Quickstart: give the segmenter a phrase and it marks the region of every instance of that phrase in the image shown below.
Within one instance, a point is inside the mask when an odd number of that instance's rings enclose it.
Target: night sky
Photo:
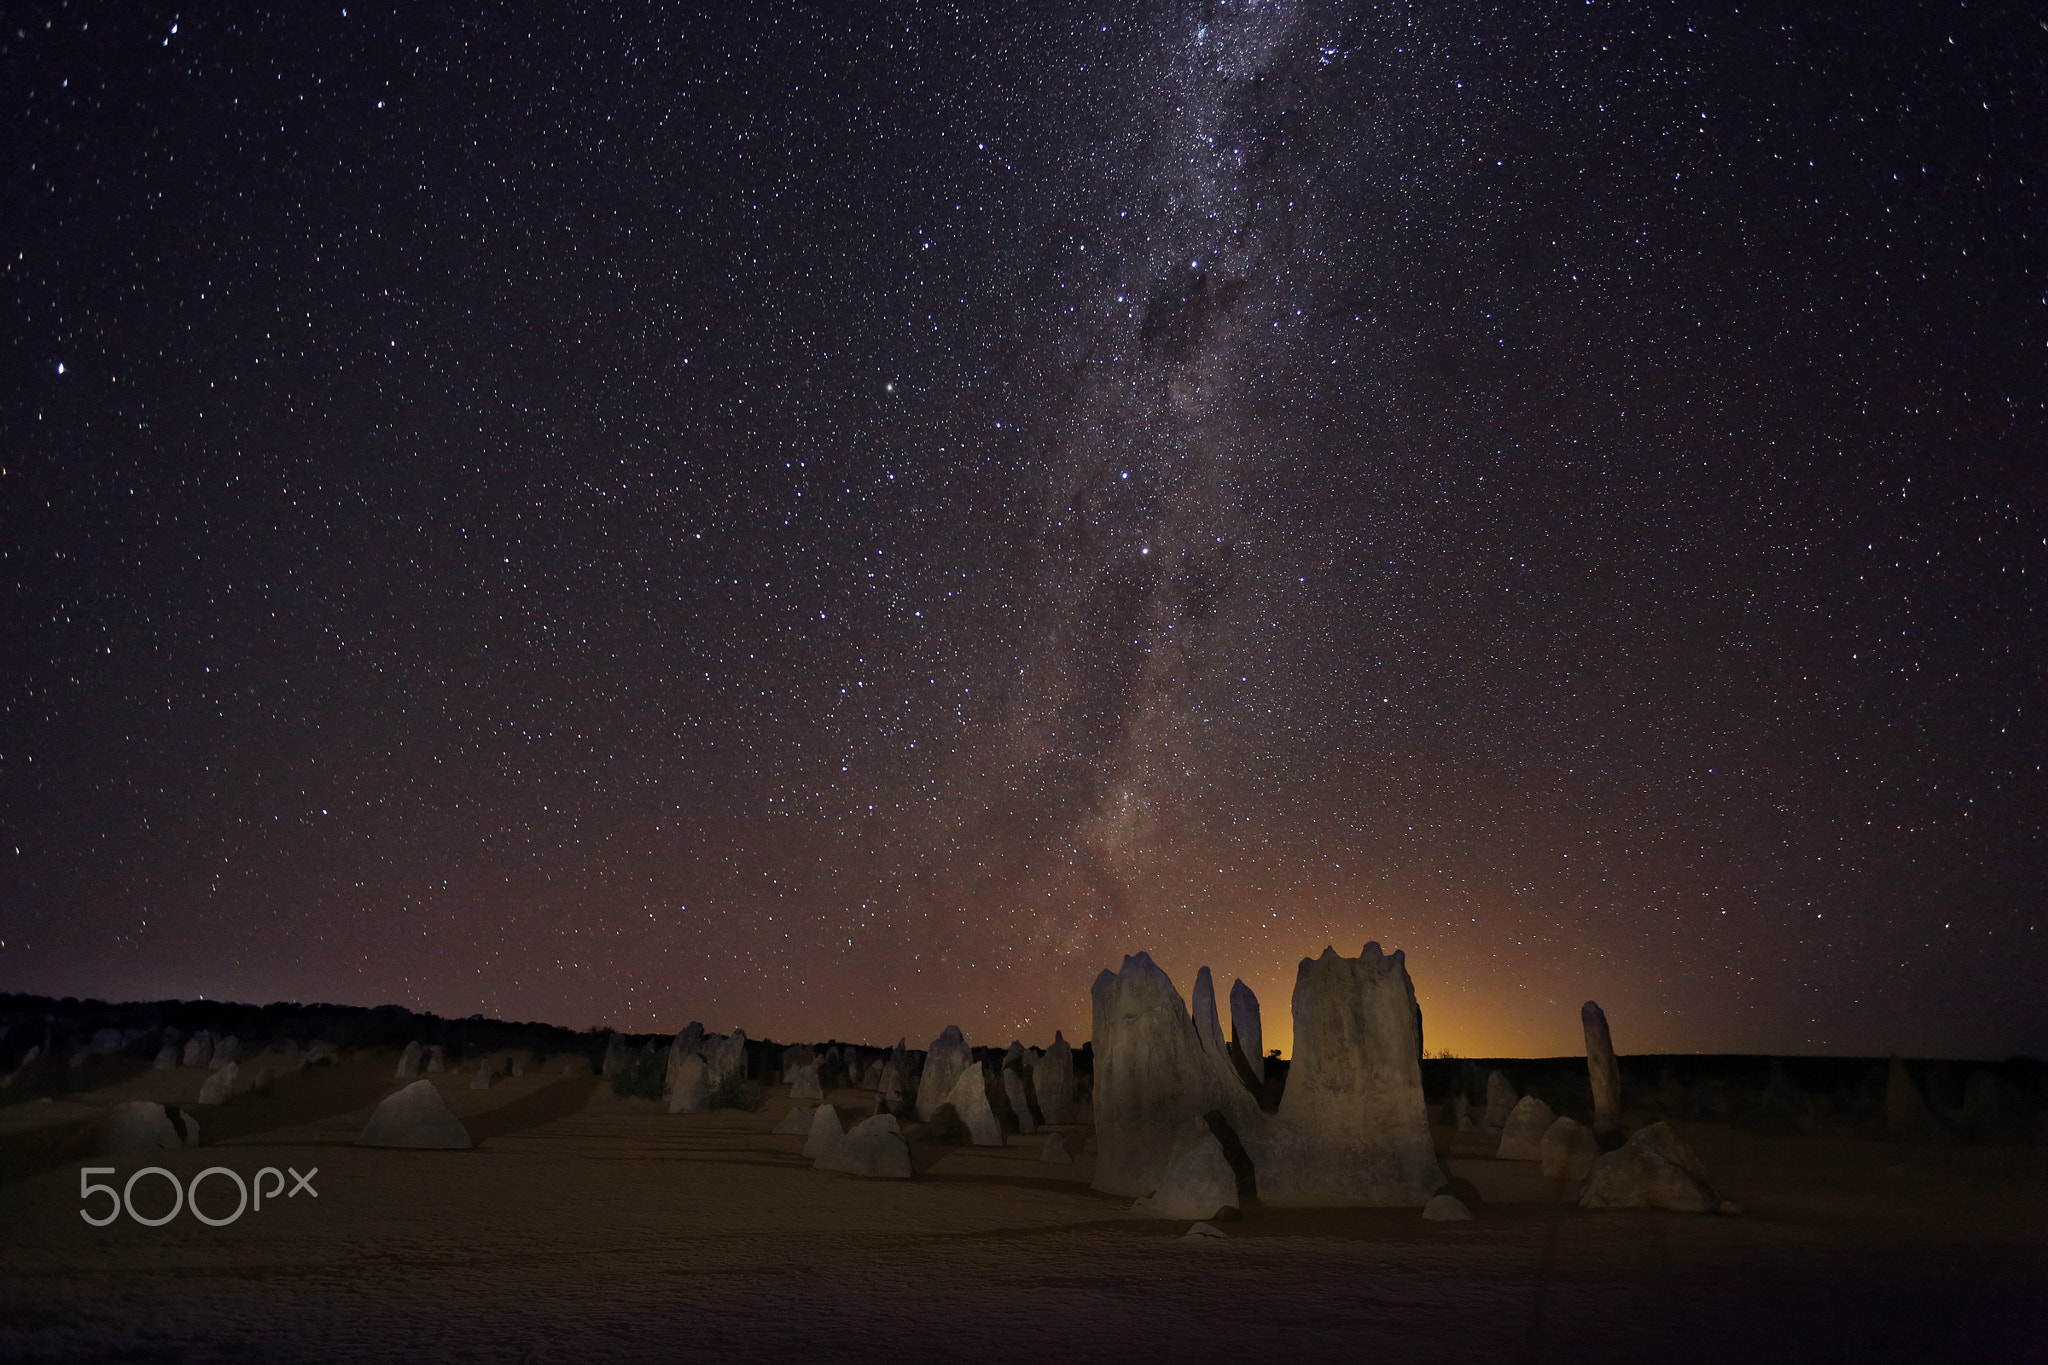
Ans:
[[[321,1000],[669,1031],[691,1018],[783,1039],[1085,1038],[1091,978],[1144,947],[1188,990],[1199,964],[1253,985],[1282,1048],[1295,961],[1330,944],[1407,949],[1433,1050],[1520,1055],[1576,1051],[1580,1000],[1606,1005],[1620,1049],[1986,1055],[2048,1051],[2048,610],[2048,21],[1999,7],[1598,4],[763,4],[685,7],[10,5],[0,40],[0,663],[0,989],[98,996]]]

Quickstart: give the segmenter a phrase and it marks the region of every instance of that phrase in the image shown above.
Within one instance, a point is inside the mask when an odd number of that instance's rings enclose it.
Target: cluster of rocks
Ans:
[[[1282,1097],[1273,1113],[1264,1108],[1263,1075],[1250,1064],[1263,1043],[1256,997],[1241,980],[1232,989],[1233,1039],[1223,1040],[1210,970],[1197,973],[1192,1012],[1161,968],[1144,952],[1126,957],[1118,972],[1103,971],[1092,988],[1097,1159],[1094,1187],[1109,1193],[1140,1196],[1140,1208],[1166,1216],[1209,1218],[1254,1196],[1266,1204],[1303,1206],[1404,1205],[1421,1208],[1446,1182],[1433,1148],[1421,1083],[1421,1021],[1402,953],[1386,956],[1370,942],[1355,959],[1330,950],[1300,962],[1292,1001],[1296,1050]]]

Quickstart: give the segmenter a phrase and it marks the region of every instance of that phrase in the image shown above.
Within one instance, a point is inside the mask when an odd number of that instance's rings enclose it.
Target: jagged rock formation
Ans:
[[[1230,994],[1231,1036],[1253,1077],[1262,1084],[1266,1079],[1260,1007],[1255,994],[1240,978],[1234,981]]]
[[[1033,1088],[1042,1121],[1049,1125],[1071,1125],[1075,1122],[1074,1103],[1074,1073],[1071,1047],[1057,1030],[1053,1045],[1033,1063],[1032,1072]]]
[[[664,1084],[665,1092],[672,1097],[679,1086],[682,1063],[687,1056],[702,1056],[705,1036],[703,1025],[698,1021],[692,1021],[676,1034],[670,1045],[665,1071]]]
[[[1358,959],[1341,958],[1332,948],[1299,964],[1293,1000],[1295,1051],[1273,1139],[1262,1139],[1257,1127],[1240,1131],[1256,1167],[1260,1198],[1275,1204],[1353,1204],[1422,1206],[1446,1181],[1435,1159],[1422,1090],[1420,1020],[1403,952],[1384,956],[1376,943],[1366,943]]]
[[[909,1147],[893,1116],[885,1114],[867,1119],[856,1125],[817,1159],[816,1169],[841,1172],[872,1178],[909,1178],[913,1175]]]
[[[421,1078],[386,1098],[377,1107],[355,1144],[360,1146],[458,1150],[472,1147],[470,1136],[448,1108],[433,1082]]]
[[[1660,1121],[1632,1134],[1621,1148],[1602,1155],[1592,1163],[1580,1204],[1587,1209],[1653,1207],[1685,1212],[1738,1212],[1735,1206],[1722,1200],[1712,1189],[1706,1167],[1668,1124]]]
[[[1594,1135],[1604,1145],[1611,1145],[1619,1139],[1621,1129],[1620,1074],[1607,1019],[1601,1007],[1591,1000],[1584,1002],[1581,1010],[1589,1073],[1594,1103]]]
[[[955,1114],[968,1130],[975,1146],[1004,1146],[1002,1128],[989,1104],[986,1092],[986,1081],[981,1065],[970,1058],[966,1067],[958,1076],[953,1087],[944,1098],[942,1104],[951,1106]]]
[[[99,1148],[102,1156],[123,1156],[140,1155],[159,1150],[176,1150],[199,1145],[199,1126],[196,1118],[175,1106],[149,1101],[127,1101],[114,1106]]]
[[[1094,1187],[1107,1193],[1144,1196],[1159,1188],[1183,1125],[1219,1105],[1214,1071],[1187,1008],[1167,976],[1144,951],[1124,958],[1119,972],[1102,971],[1093,985],[1094,1103],[1098,1150]]]
[[[1556,1117],[1544,1101],[1532,1094],[1521,1098],[1510,1112],[1502,1131],[1501,1141],[1496,1153],[1498,1160],[1541,1160],[1543,1137]]]
[[[1569,1117],[1556,1118],[1543,1135],[1539,1147],[1542,1174],[1547,1178],[1584,1179],[1599,1153],[1597,1141],[1591,1129]]]
[[[1180,1128],[1159,1185],[1153,1194],[1136,1202],[1133,1210],[1172,1219],[1211,1219],[1224,1209],[1240,1207],[1237,1175],[1221,1143],[1203,1117],[1189,1117]]]
[[[230,1096],[240,1068],[237,1063],[230,1061],[211,1073],[201,1087],[195,1103],[202,1105],[218,1105],[226,1103]]]
[[[1037,1130],[1029,1101],[1027,1085],[1023,1072],[1015,1067],[1005,1066],[1001,1073],[1005,1096],[1017,1123],[1018,1131],[1023,1134],[1031,1134]]]
[[[692,1052],[684,1055],[674,1069],[674,1078],[669,1089],[667,1111],[672,1114],[689,1114],[705,1112],[709,1096],[709,1065],[702,1053]]]
[[[916,1092],[915,1113],[920,1121],[929,1121],[948,1097],[961,1075],[973,1062],[970,1050],[960,1029],[949,1024],[939,1037],[934,1040],[927,1054],[923,1072]]]
[[[820,1105],[811,1111],[804,1145],[801,1150],[802,1155],[815,1160],[824,1156],[842,1142],[845,1135],[834,1107],[830,1105]]]

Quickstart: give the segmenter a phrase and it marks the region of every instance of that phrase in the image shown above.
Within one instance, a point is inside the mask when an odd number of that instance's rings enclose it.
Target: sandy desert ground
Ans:
[[[198,1111],[206,1146],[144,1158],[83,1158],[75,1144],[111,1102],[136,1097],[191,1103],[204,1070],[147,1071],[80,1097],[0,1108],[0,1358],[9,1361],[809,1361],[964,1362],[1283,1360],[1291,1361],[2048,1360],[2048,1148],[1763,1136],[1720,1125],[1680,1125],[1741,1216],[1578,1210],[1532,1164],[1492,1160],[1490,1137],[1437,1131],[1450,1171],[1480,1194],[1473,1222],[1425,1223],[1414,1210],[1251,1210],[1207,1240],[1090,1190],[1089,1130],[1062,1129],[1081,1158],[1069,1166],[1039,1160],[1041,1138],[1013,1136],[1001,1150],[914,1143],[915,1181],[869,1181],[811,1170],[798,1138],[769,1132],[790,1105],[785,1087],[768,1087],[762,1110],[671,1117],[649,1100],[620,1100],[590,1076],[528,1075],[472,1091],[464,1074],[434,1077],[480,1145],[458,1153],[352,1147],[374,1101],[393,1089],[391,1054],[284,1077],[271,1095]],[[188,1177],[207,1167],[317,1169],[314,1195],[279,1196],[220,1229],[183,1214],[159,1228],[81,1219],[80,1166],[114,1165],[116,1184],[147,1164]],[[136,1187],[139,1206],[169,1207],[169,1186],[153,1175]],[[212,1214],[232,1211],[234,1187],[216,1176],[204,1189]],[[867,1112],[873,1097],[845,1090],[828,1099]]]

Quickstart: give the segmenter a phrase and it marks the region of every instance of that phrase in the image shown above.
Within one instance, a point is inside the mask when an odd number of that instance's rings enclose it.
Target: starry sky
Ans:
[[[1252,984],[1282,1049],[1295,960],[1370,940],[1407,950],[1434,1051],[1527,1056],[1578,1050],[1578,1002],[1601,1000],[1621,1049],[1987,1055],[2046,1050],[2048,651],[2048,22],[2016,7],[1675,4],[943,3],[177,7],[28,1],[0,31],[0,667],[0,989],[124,998],[306,999],[671,1031],[690,1018],[780,1038],[1085,1037],[1094,974],[1144,947],[1188,990],[1199,964]]]

